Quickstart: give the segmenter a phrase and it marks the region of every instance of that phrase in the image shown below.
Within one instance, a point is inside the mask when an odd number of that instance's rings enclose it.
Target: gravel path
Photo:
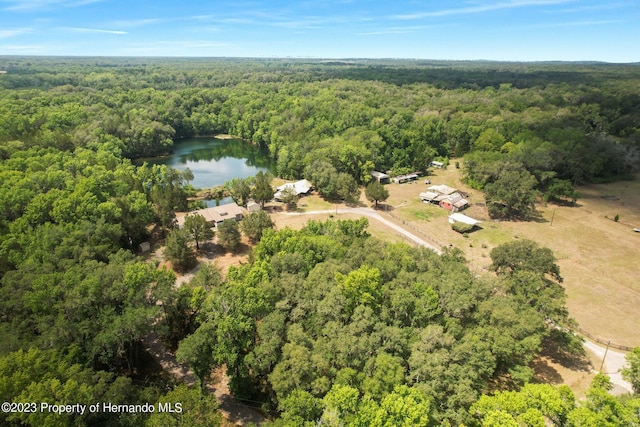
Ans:
[[[585,339],[584,347],[596,355],[601,361],[605,355],[606,350],[606,356],[602,370],[604,373],[610,377],[614,387],[611,391],[612,395],[619,395],[633,392],[631,384],[623,379],[620,373],[620,369],[624,368],[626,364],[625,354],[614,350],[610,348],[607,350],[606,348]],[[596,366],[596,368],[600,368],[600,366]]]
[[[606,350],[606,348],[592,342],[585,340],[584,347],[589,350],[601,359],[606,355],[603,372],[610,377],[614,387],[611,393],[615,395],[619,395],[633,392],[631,384],[622,378],[620,371],[626,364],[625,354],[611,349]],[[418,244],[430,248],[439,254],[443,253],[439,249],[432,244],[421,239],[405,229],[381,216],[378,212],[370,208],[354,207],[338,208],[338,209],[301,212],[287,212],[282,214],[287,215],[303,215],[326,214],[357,214],[366,216],[377,220]]]
[[[405,229],[381,216],[378,212],[370,208],[356,207],[347,207],[345,208],[341,208],[329,210],[323,210],[303,212],[286,212],[281,214],[286,215],[307,215],[330,214],[336,213],[339,214],[357,214],[369,217],[375,219],[409,239],[417,244],[431,249],[441,255],[441,250],[432,244],[423,240]]]

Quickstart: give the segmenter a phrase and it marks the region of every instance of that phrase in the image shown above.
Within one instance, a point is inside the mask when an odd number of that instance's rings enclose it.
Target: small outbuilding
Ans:
[[[440,168],[440,169],[444,167],[444,163],[443,162],[435,161],[431,161],[429,165],[431,167],[433,167]]]
[[[467,200],[463,198],[460,194],[456,192],[445,197],[439,202],[440,207],[444,208],[453,212],[465,209],[469,204]]]
[[[150,252],[151,248],[150,242],[146,241],[139,244],[139,251],[142,253]]]
[[[471,232],[473,230],[482,222],[472,218],[463,214],[459,213],[454,213],[449,216],[449,222],[451,225],[452,229],[458,232],[463,233]]]
[[[428,191],[418,194],[421,200],[426,203],[432,203],[450,211],[455,212],[462,210],[468,207],[469,203],[458,190],[443,184],[441,185],[433,185],[427,188]]]
[[[413,173],[397,176],[392,178],[393,182],[399,184],[408,182],[412,182],[417,180],[419,176],[419,173],[415,172]]]
[[[420,193],[419,196],[422,201],[426,203],[437,203],[436,199],[440,196],[437,192],[428,191],[426,192]]]
[[[372,171],[371,174],[372,178],[376,180],[381,184],[388,184],[392,181],[389,175],[381,172],[376,171]]]
[[[443,184],[439,185],[433,185],[427,188],[428,191],[434,192],[438,193],[442,195],[449,195],[456,192],[457,191],[456,189]]]
[[[252,200],[250,200],[247,204],[247,211],[251,213],[253,212],[257,212],[261,210],[261,205]]]

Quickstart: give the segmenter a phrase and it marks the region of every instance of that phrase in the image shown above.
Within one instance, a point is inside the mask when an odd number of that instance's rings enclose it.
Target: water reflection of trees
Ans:
[[[185,163],[189,161],[208,161],[212,160],[219,161],[225,158],[246,159],[246,164],[252,167],[265,168],[271,170],[273,165],[266,150],[261,149],[258,147],[239,140],[231,140],[227,141],[212,141],[209,145],[198,148],[179,156],[180,162]]]

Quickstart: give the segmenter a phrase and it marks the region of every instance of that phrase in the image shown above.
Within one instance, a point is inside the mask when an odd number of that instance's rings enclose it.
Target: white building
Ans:
[[[282,193],[285,189],[291,188],[297,196],[303,195],[309,193],[313,187],[311,183],[308,180],[304,179],[291,183],[286,183],[276,188],[276,191],[274,195],[274,200],[281,201]]]

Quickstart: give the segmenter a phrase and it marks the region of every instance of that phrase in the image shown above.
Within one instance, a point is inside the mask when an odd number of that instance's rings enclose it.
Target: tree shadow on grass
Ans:
[[[381,203],[379,202],[376,208],[375,204],[372,206],[374,210],[385,212],[391,212],[395,210],[395,207],[389,204],[385,203]]]
[[[355,200],[357,201],[344,201],[345,205],[349,207],[368,207],[368,204],[365,203],[359,200]]]
[[[582,347],[579,348],[572,351],[572,344],[565,342],[562,336],[558,336],[554,334],[555,338],[546,338],[541,347],[543,348],[542,354],[548,357],[555,362],[569,369],[589,372],[592,368],[592,365]]]
[[[529,219],[529,221],[539,223],[546,223],[550,222],[548,219],[544,218],[540,211],[535,210],[531,215]]]
[[[588,358],[581,348],[578,350],[571,350],[571,345],[567,344],[561,337],[556,336],[556,339],[550,338],[545,339],[542,345],[542,350],[539,356],[531,363],[530,367],[534,370],[536,382],[542,383],[546,383],[554,385],[563,384],[566,380],[556,368],[577,372],[587,373],[592,371],[593,367]]]
[[[540,383],[551,384],[560,384],[564,381],[557,369],[547,363],[546,362],[547,358],[541,357],[536,359],[532,362],[530,366],[535,373],[535,380]]]
[[[570,200],[555,199],[548,201],[548,205],[554,205],[560,207],[581,207],[582,205],[577,202],[578,201],[574,202]]]

